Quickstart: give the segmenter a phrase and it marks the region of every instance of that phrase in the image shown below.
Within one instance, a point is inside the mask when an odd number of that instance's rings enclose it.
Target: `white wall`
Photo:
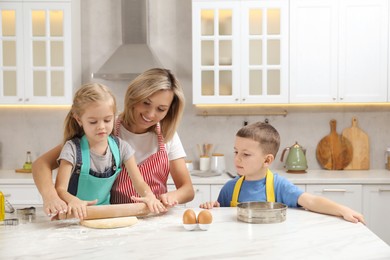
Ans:
[[[267,120],[278,129],[281,135],[281,149],[274,167],[281,168],[280,156],[282,149],[293,144],[297,141],[307,149],[309,169],[320,169],[315,157],[315,150],[320,139],[329,133],[329,120],[336,119],[338,123],[337,131],[340,133],[344,128],[350,126],[352,116],[358,116],[359,126],[369,135],[371,144],[371,169],[384,168],[384,152],[386,147],[390,147],[390,112],[377,109],[354,109],[340,108],[336,110],[327,110],[288,111],[288,116],[228,116],[208,117],[196,116],[195,111],[191,103],[192,98],[191,15],[191,0],[150,0],[151,6],[151,43],[166,68],[170,68],[179,79],[185,91],[187,102],[184,118],[178,131],[189,158],[197,162],[196,144],[209,143],[215,144],[217,151],[225,153],[229,169],[233,169],[233,145],[235,133],[243,124],[244,119],[250,122]],[[30,110],[0,109],[0,168],[7,169],[20,168],[23,164],[26,150],[32,150],[34,158],[59,143],[62,137],[63,120],[68,111],[62,110]],[[91,80],[90,75],[98,69],[116,48],[120,43],[120,0],[82,0],[81,4],[82,58],[82,81],[86,82]],[[100,81],[112,88],[118,99],[119,110],[123,108],[123,95],[129,82],[107,81]]]

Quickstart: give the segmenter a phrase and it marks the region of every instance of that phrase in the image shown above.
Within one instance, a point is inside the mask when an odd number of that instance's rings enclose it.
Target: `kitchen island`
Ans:
[[[237,221],[236,216],[236,208],[215,208],[211,210],[214,219],[208,231],[195,230],[191,231],[185,230],[182,225],[182,215],[185,208],[177,207],[162,215],[140,219],[134,226],[115,229],[93,229],[81,226],[76,219],[57,221],[52,221],[44,215],[42,209],[37,209],[36,218],[30,222],[26,221],[16,226],[0,226],[0,259],[7,259],[186,259],[257,259],[261,258],[271,259],[390,259],[390,247],[365,226],[360,223],[354,224],[337,217],[329,216],[310,212],[300,209],[288,209],[285,222],[270,224],[250,224]],[[7,217],[15,217],[15,214],[8,214]],[[198,214],[201,209],[194,209]]]

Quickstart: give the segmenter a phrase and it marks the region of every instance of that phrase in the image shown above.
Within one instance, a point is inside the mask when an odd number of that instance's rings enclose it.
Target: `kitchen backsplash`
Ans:
[[[332,118],[337,120],[337,130],[339,134],[345,128],[351,126],[351,120],[353,116],[357,116],[360,128],[364,130],[369,136],[371,152],[371,169],[383,169],[385,165],[385,149],[390,146],[390,115],[389,108],[385,111],[360,109],[356,111],[346,108],[329,111],[313,111],[309,109],[294,112],[288,111],[287,116],[214,116],[208,117],[198,116],[191,102],[192,98],[191,5],[191,0],[165,0],[163,5],[159,0],[151,0],[150,43],[153,48],[158,54],[164,66],[172,70],[179,79],[185,91],[187,103],[184,116],[178,132],[185,148],[189,159],[194,160],[195,168],[198,167],[198,155],[196,145],[204,143],[214,143],[214,151],[225,154],[228,169],[233,170],[233,144],[236,131],[242,126],[244,121],[251,123],[257,121],[263,121],[267,118],[279,131],[281,135],[281,146],[273,167],[281,169],[283,164],[280,160],[281,153],[284,148],[293,145],[296,141],[307,150],[308,169],[319,169],[320,167],[315,157],[316,147],[321,138],[329,133],[329,122]],[[61,142],[63,131],[63,121],[68,111],[64,109],[32,109],[0,108],[0,169],[7,169],[20,168],[24,163],[26,151],[31,150],[33,159]],[[120,27],[120,19],[112,19],[107,11],[119,7],[121,1],[104,1],[82,0],[81,4],[82,58],[82,78],[83,82],[91,81],[90,75],[97,70],[116,48],[120,42],[120,30],[109,29],[116,26]],[[112,81],[100,81],[112,88],[117,97],[119,110],[123,110],[123,98],[128,82]],[[100,15],[103,11],[107,15]]]

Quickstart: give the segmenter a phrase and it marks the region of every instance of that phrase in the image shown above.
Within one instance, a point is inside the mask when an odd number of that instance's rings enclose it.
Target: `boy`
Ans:
[[[317,196],[304,192],[285,178],[271,172],[269,168],[274,160],[280,145],[280,136],[276,129],[267,123],[258,122],[241,128],[237,133],[234,147],[235,153],[234,164],[239,175],[234,179],[227,182],[221,190],[217,201],[203,203],[199,207],[210,209],[214,207],[235,207],[239,202],[258,201],[280,202],[285,204],[289,207],[302,207],[308,210],[315,212],[342,217],[346,220],[355,223],[360,222],[364,223],[364,218],[362,214],[358,213],[347,207],[334,202],[323,197]]]

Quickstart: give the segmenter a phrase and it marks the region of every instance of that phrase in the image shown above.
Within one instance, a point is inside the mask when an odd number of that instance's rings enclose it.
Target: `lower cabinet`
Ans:
[[[220,192],[223,186],[224,185],[211,185],[210,190],[210,201],[216,201],[218,198]]]
[[[363,185],[363,212],[368,227],[377,235],[382,239],[390,246],[390,226],[388,222],[390,218],[390,185]]]
[[[362,212],[362,185],[321,185],[313,185],[309,184],[311,185],[306,185],[306,192],[315,195],[322,196],[349,207],[358,212]]]
[[[6,198],[13,206],[20,207],[27,206],[42,205],[43,203],[41,196],[36,187],[34,184],[3,184],[5,185],[0,185],[0,191],[4,194]]]
[[[180,205],[189,208],[199,208],[199,205],[204,202],[213,201],[217,200],[219,193],[219,192],[223,186],[224,185],[204,184],[197,184],[193,185],[195,196],[193,200],[185,204]],[[168,191],[172,191],[176,189],[175,185],[167,185],[168,187]]]

